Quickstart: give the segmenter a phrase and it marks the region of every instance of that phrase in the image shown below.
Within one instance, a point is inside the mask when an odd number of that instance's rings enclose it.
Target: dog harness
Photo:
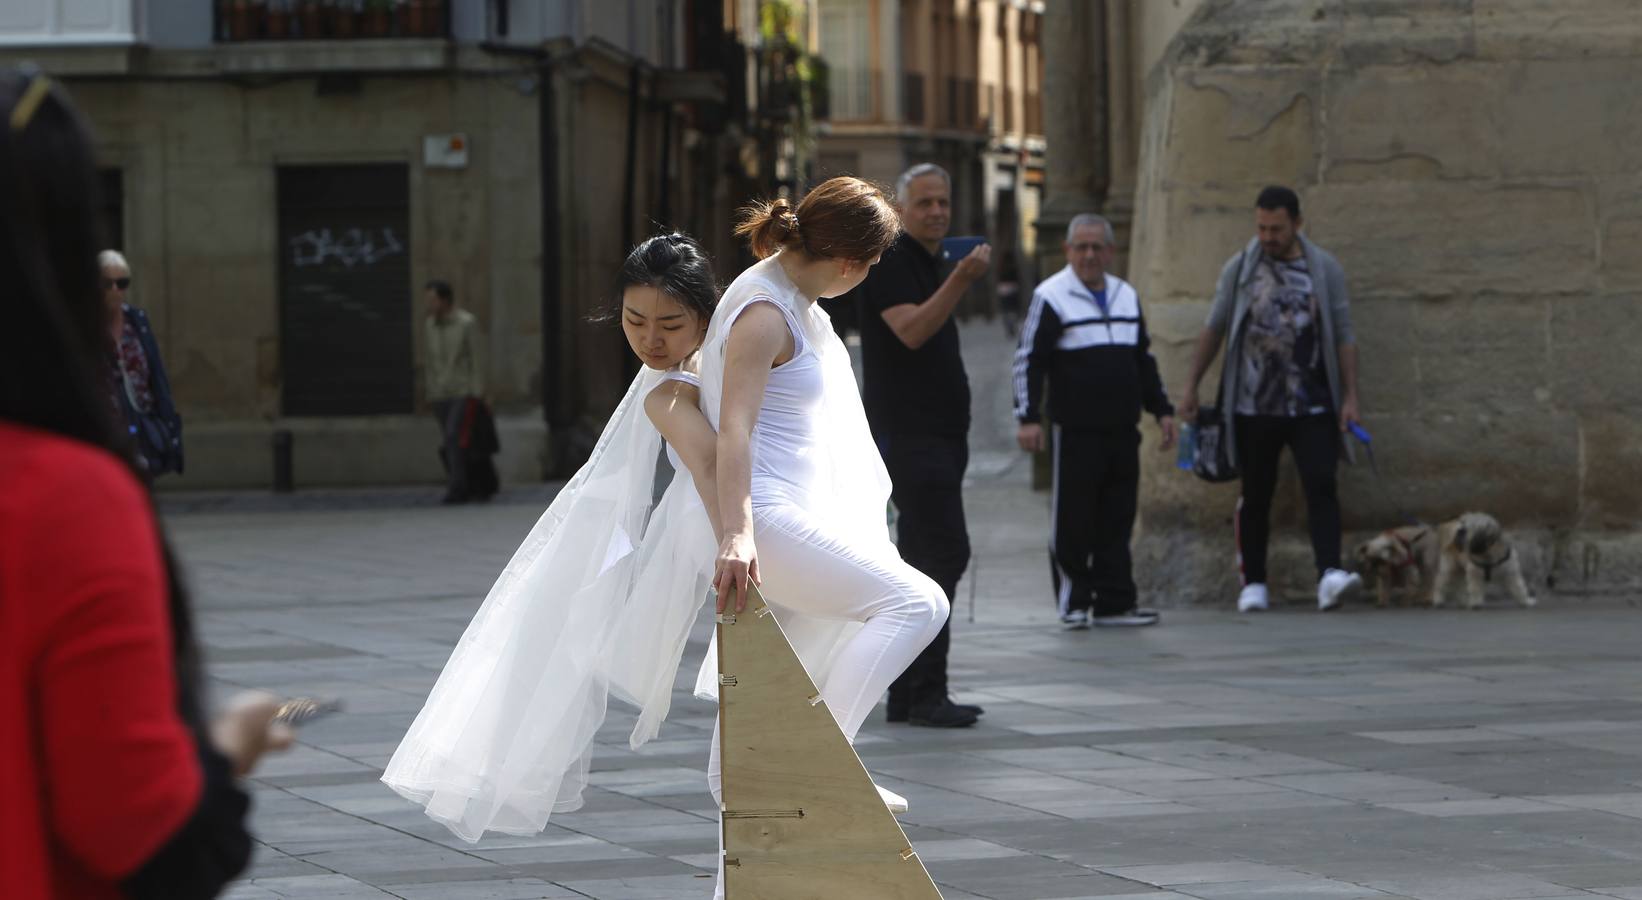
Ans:
[[[1511,560],[1514,551],[1511,546],[1507,545],[1505,554],[1499,560],[1485,560],[1479,561],[1475,556],[1467,555],[1471,562],[1483,570],[1485,575],[1485,581],[1491,581],[1491,574],[1493,570]]]
[[[1411,538],[1406,539],[1393,530],[1384,532],[1403,545],[1407,553],[1407,558],[1394,568],[1398,570],[1416,567],[1418,563],[1414,550],[1419,541],[1427,535],[1428,529],[1423,529]]]

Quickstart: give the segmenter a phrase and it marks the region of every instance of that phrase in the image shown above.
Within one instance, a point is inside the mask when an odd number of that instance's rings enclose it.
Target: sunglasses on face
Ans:
[[[112,287],[117,288],[123,291],[129,289],[132,280],[128,277],[115,279],[103,279],[102,284],[104,289],[106,290]]]

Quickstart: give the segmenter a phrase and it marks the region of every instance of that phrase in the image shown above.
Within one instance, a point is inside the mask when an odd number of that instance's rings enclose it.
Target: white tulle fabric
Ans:
[[[659,503],[652,504],[661,438],[643,411],[643,398],[669,375],[646,369],[635,378],[582,469],[564,486],[503,571],[457,645],[422,710],[388,764],[381,780],[466,841],[478,841],[487,830],[525,836],[542,831],[551,815],[581,807],[596,735],[605,719],[608,695],[633,703],[641,712],[629,742],[635,747],[654,737],[669,709],[674,679],[691,625],[706,596],[716,546],[708,520],[687,472],[676,474]]]
[[[690,629],[708,594],[716,544],[689,472],[677,472],[659,502],[652,502],[661,438],[643,411],[643,399],[670,374],[647,369],[634,379],[583,468],[566,484],[502,572],[453,652],[423,708],[387,766],[382,781],[466,841],[476,842],[488,831],[519,835],[539,833],[553,814],[579,809],[610,695],[640,710],[629,744],[634,748],[655,737],[670,708],[673,686]],[[701,357],[702,404],[710,423],[718,422],[728,328],[748,303],[765,298],[782,306],[819,358],[823,374],[821,416],[828,437],[812,468],[814,515],[868,542],[889,541],[885,512],[891,485],[868,428],[847,353],[822,309],[803,299],[772,257],[754,266],[731,284],[711,321]],[[861,624],[783,614],[780,622],[816,683],[823,683],[837,649]],[[697,677],[696,694],[716,700],[716,650],[710,649]]]

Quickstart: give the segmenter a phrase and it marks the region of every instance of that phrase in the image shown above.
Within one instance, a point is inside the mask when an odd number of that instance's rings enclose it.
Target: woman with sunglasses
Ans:
[[[129,303],[132,276],[129,263],[120,252],[110,249],[97,254],[101,291],[107,317],[111,347],[111,389],[114,402],[134,442],[139,465],[150,479],[168,472],[183,472],[182,423],[173,403],[168,377],[146,311]]]

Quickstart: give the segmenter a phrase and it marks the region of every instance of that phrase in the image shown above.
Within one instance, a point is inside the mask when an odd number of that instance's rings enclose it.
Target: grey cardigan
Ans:
[[[1218,279],[1207,327],[1226,341],[1218,403],[1225,419],[1227,446],[1233,463],[1237,465],[1237,444],[1235,436],[1235,402],[1241,370],[1241,330],[1253,301],[1251,283],[1263,250],[1256,237],[1227,260]],[[1324,363],[1335,411],[1342,406],[1343,390],[1339,367],[1338,347],[1355,343],[1350,316],[1348,292],[1342,267],[1332,255],[1304,237],[1299,236],[1319,303],[1324,337]],[[1348,460],[1355,462],[1353,449],[1342,435],[1342,449]]]

